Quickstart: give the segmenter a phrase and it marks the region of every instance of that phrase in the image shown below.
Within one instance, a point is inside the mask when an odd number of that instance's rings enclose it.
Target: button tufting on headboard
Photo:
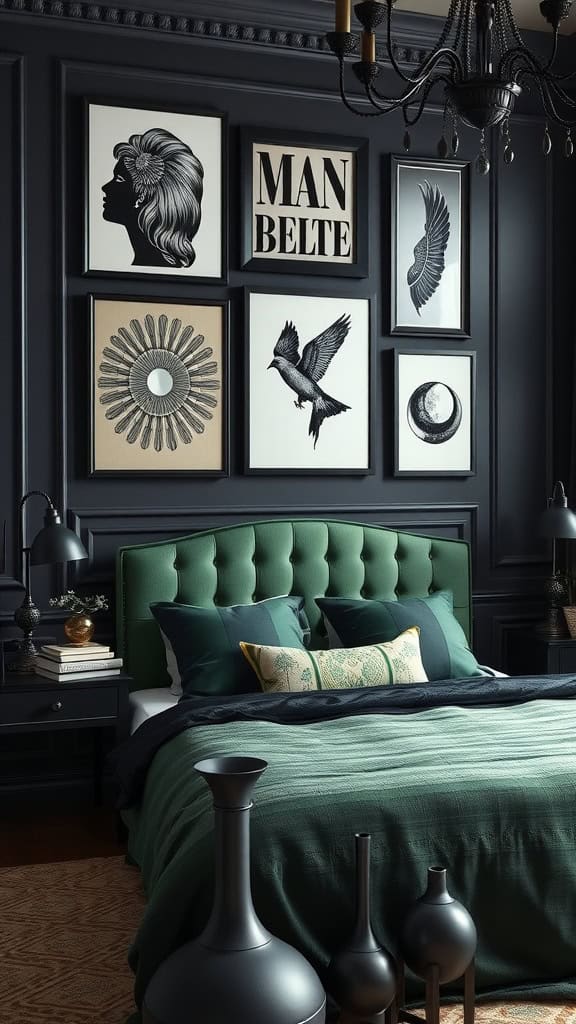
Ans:
[[[289,593],[302,594],[311,627],[312,646],[326,646],[325,634],[314,598],[320,594],[391,599],[393,595],[420,596],[445,588],[454,592],[455,613],[469,638],[471,625],[469,552],[466,542],[401,533],[380,527],[344,522],[303,519],[263,521],[200,532],[177,540],[120,548],[117,558],[117,646],[138,688],[167,684],[164,647],[149,607],[153,601],[179,601],[203,606],[241,604]]]

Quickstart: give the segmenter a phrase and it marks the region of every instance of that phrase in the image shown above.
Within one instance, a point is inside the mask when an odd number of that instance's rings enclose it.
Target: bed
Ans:
[[[236,698],[186,698],[145,720],[115,757],[125,819],[129,828],[129,854],[141,869],[149,904],[130,953],[138,1005],[155,969],[171,951],[203,928],[211,900],[211,817],[208,790],[192,770],[196,760],[218,753],[242,752],[266,758],[271,766],[258,784],[252,822],[254,896],[265,926],[303,951],[322,974],[331,952],[350,930],[353,899],[353,832],[373,833],[375,930],[393,950],[398,922],[408,904],[422,890],[428,864],[447,864],[451,891],[470,908],[479,929],[477,985],[486,998],[576,999],[576,751],[576,678],[556,677],[512,679],[479,678],[336,693],[293,694],[279,702],[276,694],[249,694]],[[327,645],[316,597],[325,595],[364,598],[422,597],[447,588],[454,594],[454,612],[468,639],[471,635],[470,561],[467,544],[356,524],[314,520],[275,521],[210,530],[186,538],[120,549],[117,564],[117,644],[137,690],[168,690],[165,649],[149,605],[174,601],[201,606],[245,604],[284,594],[303,595],[315,649]]]

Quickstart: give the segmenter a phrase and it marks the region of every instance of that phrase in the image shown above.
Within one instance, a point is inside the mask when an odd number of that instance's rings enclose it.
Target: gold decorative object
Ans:
[[[563,611],[569,634],[572,639],[576,639],[576,606],[564,606]]]
[[[71,615],[64,623],[64,631],[68,640],[72,645],[79,646],[85,645],[91,641],[94,633],[95,625],[89,615],[81,613]]]

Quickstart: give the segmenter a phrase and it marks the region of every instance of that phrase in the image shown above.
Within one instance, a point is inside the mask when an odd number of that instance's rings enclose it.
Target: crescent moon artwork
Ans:
[[[456,392],[446,384],[436,381],[427,381],[414,390],[409,399],[407,409],[408,423],[413,433],[424,442],[436,445],[445,443],[456,434],[462,422],[462,404]]]

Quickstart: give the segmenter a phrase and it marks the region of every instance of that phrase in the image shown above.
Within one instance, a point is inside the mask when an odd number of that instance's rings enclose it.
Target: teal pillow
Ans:
[[[284,596],[246,605],[202,607],[178,603],[153,603],[150,608],[160,628],[166,648],[168,665],[175,660],[183,692],[216,696],[258,691],[258,683],[239,646],[241,641],[284,647],[304,648],[308,624],[303,610],[304,598],[296,596]]]
[[[463,630],[453,613],[453,594],[449,591],[438,591],[427,598],[404,598],[396,601],[382,600],[363,600],[344,598],[317,598],[316,602],[344,647],[366,646],[390,641],[412,626],[420,627],[420,643],[422,660],[429,680],[445,679],[484,675],[470,649]]]

